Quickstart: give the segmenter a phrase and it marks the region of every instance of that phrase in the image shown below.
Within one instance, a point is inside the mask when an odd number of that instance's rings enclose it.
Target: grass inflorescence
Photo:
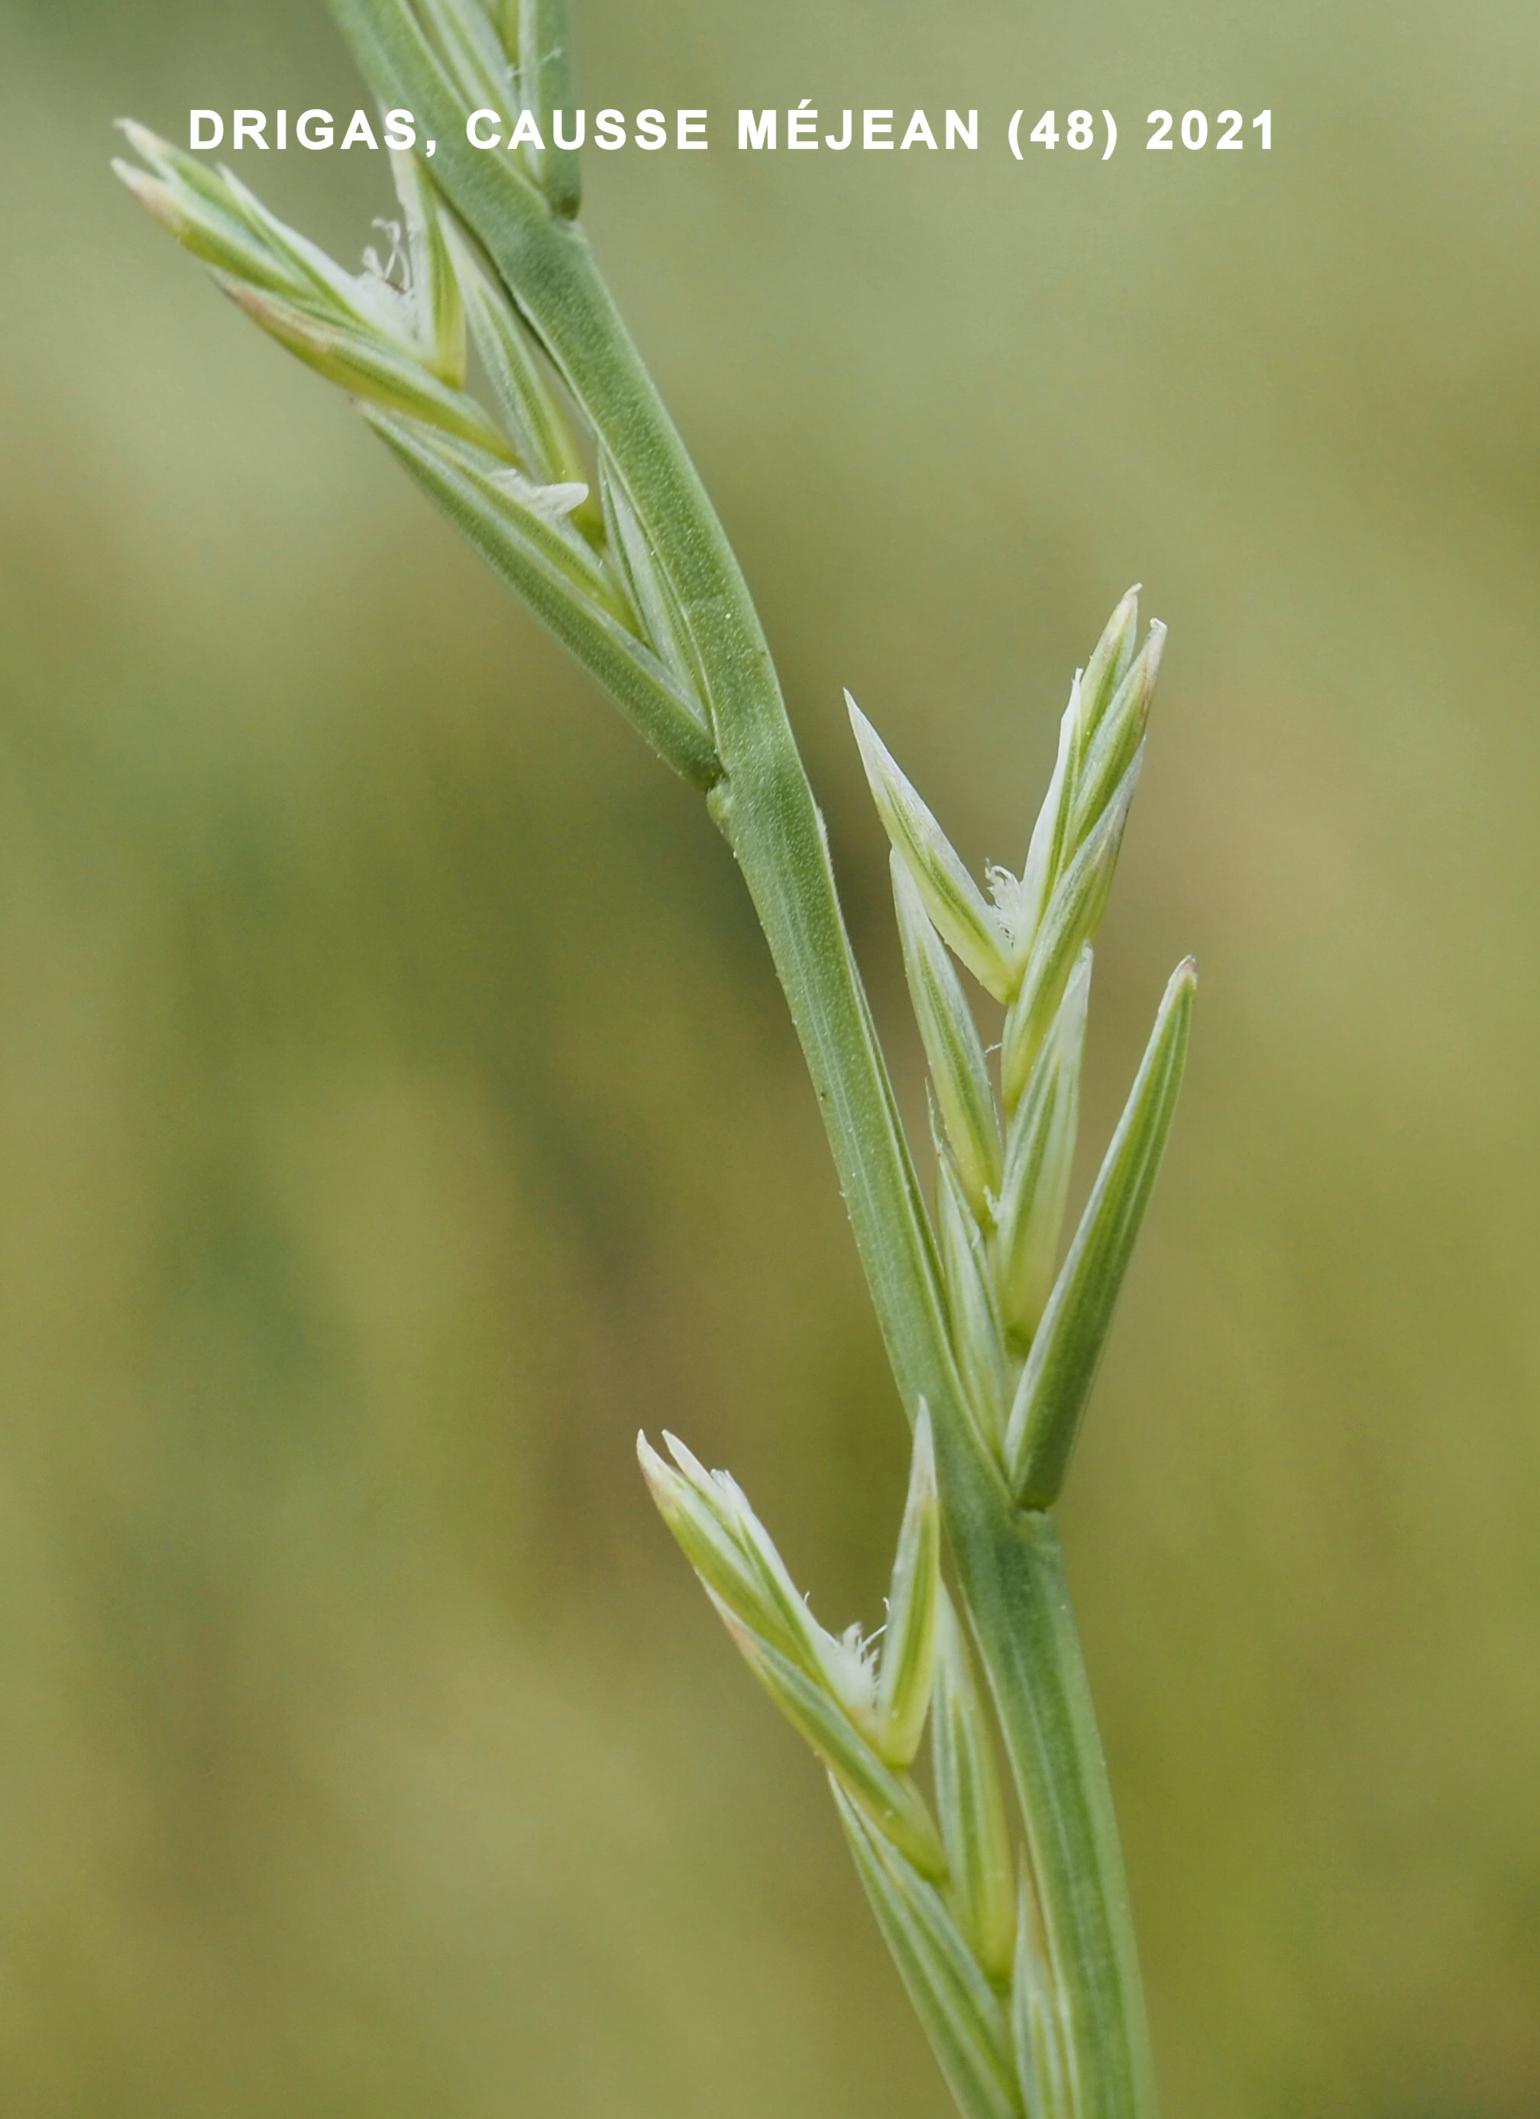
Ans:
[[[469,108],[547,112],[567,96],[570,38],[561,0],[332,0],[380,103],[415,109],[444,145],[434,164],[393,154],[397,214],[386,253],[348,270],[274,217],[237,178],[129,123],[122,180],[253,322],[344,393],[417,482],[598,680],[656,751],[704,793],[752,894],[806,1054],[912,1436],[910,1481],[879,1639],[819,1624],[740,1488],[673,1438],[639,1450],[652,1495],[752,1672],[826,1769],[855,1866],[959,2109],[970,2119],[1151,2119],[1153,2085],[1118,1842],[1051,1518],[1172,1121],[1196,980],[1190,961],[1173,973],[1120,1122],[1066,1243],[1095,934],[1103,913],[1140,769],[1164,634],[1125,596],[1072,685],[1052,779],[1019,873],[997,868],[979,883],[853,700],[850,720],[891,853],[900,947],[928,1068],[936,1157],[933,1203],[923,1199],[840,911],[826,844],[752,602],[708,499],[609,298],[582,231],[576,159],[530,148],[493,159],[453,144]],[[965,979],[998,1017],[986,1046]]]

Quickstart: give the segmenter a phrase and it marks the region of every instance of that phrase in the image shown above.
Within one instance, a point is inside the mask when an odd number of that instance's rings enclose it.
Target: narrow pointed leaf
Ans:
[[[880,1752],[891,1766],[908,1767],[919,1749],[931,1695],[935,1664],[940,1581],[941,1532],[933,1439],[929,1411],[922,1405],[915,1426],[910,1483],[891,1582],[878,1681],[877,1702]]]
[[[757,1679],[881,1836],[895,1845],[922,1876],[944,1876],[947,1858],[922,1796],[911,1778],[887,1765],[834,1699],[785,1656],[746,1629],[723,1603],[714,1598],[726,1626]]]
[[[1056,884],[1036,936],[1021,985],[1007,1015],[1002,1046],[1002,1088],[1008,1120],[1017,1108],[1080,951],[1094,936],[1104,910],[1142,760],[1142,748],[1134,756],[1111,800]]]
[[[997,1276],[1001,1317],[1008,1347],[1020,1356],[1026,1354],[1054,1280],[1078,1128],[1081,1073],[1092,962],[1090,946],[1082,950],[1013,1120],[998,1211]]]
[[[544,146],[535,160],[537,179],[556,213],[568,219],[577,214],[581,201],[581,179],[577,153],[555,144],[552,123],[555,112],[568,110],[572,100],[571,26],[569,0],[521,0],[518,39],[522,100],[538,121]]]
[[[1002,1441],[1008,1388],[1003,1334],[983,1239],[972,1217],[948,1155],[941,1155],[938,1174],[938,1232],[955,1356],[981,1432],[996,1453]]]
[[[506,292],[489,272],[469,237],[455,224],[449,224],[448,241],[455,272],[463,296],[471,337],[521,460],[538,481],[555,484],[585,480],[588,474],[581,449],[542,362],[536,343]]]
[[[937,1811],[949,1867],[949,1891],[960,1925],[986,1975],[1002,1988],[1010,1979],[1016,1940],[1017,1910],[1013,1855],[1006,1803],[983,1701],[974,1681],[968,1649],[951,1602],[943,1598],[932,1722],[932,1740]]]
[[[694,784],[709,788],[721,770],[709,734],[662,664],[574,581],[570,553],[553,546],[555,531],[519,508],[488,477],[469,468],[460,455],[417,424],[368,411],[366,417],[422,486],[434,497],[494,568],[522,594],[536,614],[614,696],[616,703],[663,759]]]
[[[413,154],[394,151],[390,159],[405,222],[411,270],[411,297],[429,365],[440,379],[455,389],[463,388],[466,379],[467,349],[465,309],[458,280],[446,240],[443,212],[419,159]]]
[[[1049,1507],[1060,1491],[1121,1287],[1154,1185],[1174,1113],[1187,1051],[1197,970],[1189,958],[1173,975],[1124,1111],[1039,1328],[1012,1407],[1006,1440],[1011,1487],[1024,1507]]]
[[[1068,704],[1061,719],[1055,767],[1047,795],[1035,825],[1021,882],[1011,894],[1013,961],[1019,976],[1033,947],[1056,886],[1111,795],[1137,745],[1100,740],[1104,722],[1133,666],[1138,620],[1138,586],[1134,586],[1116,607],[1085,669],[1075,675]],[[1094,801],[1087,797],[1087,783],[1094,779],[1099,787]]]
[[[983,1045],[960,982],[905,863],[893,853],[892,876],[906,975],[943,1125],[972,1213],[980,1222],[988,1215],[990,1195],[999,1189],[1001,1170],[1000,1128]]]
[[[1079,776],[1070,835],[1072,844],[1079,844],[1109,803],[1143,739],[1166,636],[1166,627],[1154,620],[1142,648],[1119,685],[1094,736]]]
[[[489,505],[501,509],[512,526],[568,578],[575,593],[622,625],[629,615],[623,596],[601,560],[574,525],[573,514],[588,492],[583,484],[550,486],[538,484],[506,461],[493,461],[481,447],[466,447],[458,437],[438,435],[418,428],[426,444],[442,456],[447,467],[472,480],[485,492]]]
[[[655,562],[649,541],[632,505],[612,468],[602,461],[599,475],[605,522],[639,618],[654,649],[698,701],[706,699],[704,681],[694,645],[674,594]]]
[[[964,964],[998,1001],[1007,1001],[1011,988],[1006,937],[998,915],[983,895],[924,802],[901,771],[848,691],[846,704],[876,806],[894,849],[905,865],[936,928]]]
[[[1013,895],[1015,912],[1011,924],[1012,963],[1015,981],[1019,982],[1033,947],[1062,863],[1062,853],[1074,783],[1075,754],[1080,708],[1080,677],[1078,673],[1061,718],[1053,774],[1034,826],[1020,885]]]
[[[1027,2119],[1075,2119],[1077,2101],[1073,2094],[1066,2037],[1045,1947],[1036,1895],[1024,1866],[1020,1883],[1016,1951],[1011,1993],[1011,2024],[1020,2083]]]
[[[855,1864],[881,1930],[963,2119],[1022,2119],[1007,2031],[1000,2003],[972,1957],[938,1893],[898,1857],[836,1785],[834,1794]]]
[[[507,459],[507,445],[477,404],[470,398],[442,383],[412,351],[328,314],[307,302],[291,301],[220,275],[217,282],[243,312],[306,365],[366,404],[399,414]]]
[[[1082,752],[1096,734],[1113,699],[1132,666],[1137,642],[1140,587],[1136,583],[1117,604],[1083,672],[1081,687],[1084,738]]]

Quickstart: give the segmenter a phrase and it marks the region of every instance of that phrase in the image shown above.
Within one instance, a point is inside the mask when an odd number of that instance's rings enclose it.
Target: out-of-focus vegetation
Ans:
[[[107,120],[126,107],[171,133],[191,102],[352,106],[356,88],[318,6],[23,5],[0,24],[8,202],[0,552],[5,698],[0,734],[0,1627],[3,1631],[0,2104],[20,2119],[934,2116],[942,2098],[844,1863],[818,1779],[739,1671],[645,1501],[630,1438],[667,1422],[743,1476],[833,1620],[874,1612],[904,1476],[900,1430],[796,1053],[737,882],[708,826],[326,393],[248,331],[109,183]],[[1131,576],[1173,628],[1156,735],[1098,975],[1089,1136],[1105,1134],[1166,967],[1194,945],[1206,979],[1184,1115],[1066,1508],[1075,1579],[1128,1842],[1169,2110],[1183,2119],[1528,2119],[1540,2102],[1540,1588],[1535,1085],[1537,284],[1530,8],[979,5],[646,11],[590,0],[581,24],[590,103],[1107,103],[1133,122],[1117,159],[628,157],[589,172],[596,236],[761,591],[898,1068],[916,1082],[879,844],[837,703],[848,682],[974,853],[1021,854],[1068,671]],[[387,196],[377,167],[292,154],[256,170],[281,208],[351,247]],[[1138,119],[1153,105],[1275,109],[1273,157],[1144,157]]]

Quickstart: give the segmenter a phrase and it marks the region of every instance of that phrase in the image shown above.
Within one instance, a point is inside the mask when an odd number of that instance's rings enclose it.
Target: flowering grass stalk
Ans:
[[[332,7],[381,106],[410,108],[440,147],[433,163],[393,157],[401,223],[389,255],[350,273],[277,221],[237,179],[130,125],[122,179],[255,323],[349,395],[399,461],[587,667],[657,752],[704,795],[750,889],[802,1042],[914,1445],[881,1644],[818,1625],[740,1489],[676,1442],[638,1445],[652,1495],[754,1675],[823,1764],[859,1876],[960,2111],[969,2119],[1152,2119],[1154,2090],[1120,1851],[1052,1515],[1173,1115],[1191,1021],[1194,967],[1174,973],[1102,1169],[1064,1246],[1093,948],[1139,772],[1164,631],[1139,632],[1136,595],[1120,603],[1069,694],[1052,781],[1020,873],[995,869],[981,888],[853,700],[855,741],[889,842],[902,954],[930,1076],[937,1165],[933,1212],[920,1188],[841,915],[825,838],[753,605],[710,503],[616,311],[581,230],[576,158],[544,144],[488,155],[465,141],[470,108],[543,120],[567,98],[570,35],[562,0],[332,0]],[[1000,1012],[993,1067],[958,966]]]

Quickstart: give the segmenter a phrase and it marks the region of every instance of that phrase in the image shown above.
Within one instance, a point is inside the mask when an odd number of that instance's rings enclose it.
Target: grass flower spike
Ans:
[[[974,1215],[982,1217],[992,1192],[999,1188],[1001,1157],[1000,1124],[990,1083],[985,1052],[964,992],[907,866],[895,852],[892,861],[893,885],[907,978],[929,1066],[934,1095],[960,1182]]]
[[[533,334],[480,260],[414,156],[391,156],[403,236],[390,258],[367,252],[362,272],[350,273],[268,212],[236,177],[171,147],[140,125],[122,128],[144,167],[118,161],[114,169],[135,197],[195,255],[212,268],[218,285],[250,319],[305,364],[349,395],[400,462],[611,693],[661,755],[687,778],[707,788],[720,772],[693,675],[681,659],[675,631],[651,629],[658,616],[635,592],[632,567],[591,492],[598,473],[585,462],[575,411]],[[488,409],[466,387],[468,340],[473,340],[495,403]]]
[[[675,1438],[666,1436],[672,1467],[641,1436],[637,1450],[659,1511],[692,1563],[750,1668],[847,1794],[921,1875],[944,1875],[946,1858],[925,1800],[905,1770],[917,1751],[931,1692],[939,1579],[940,1531],[929,1421],[922,1419],[916,1432],[910,1488],[889,1601],[889,1621],[880,1664],[857,1628],[835,1638],[817,1625],[793,1587],[779,1555],[735,1483],[726,1474],[706,1472]]]
[[[1155,622],[1139,645],[1137,590],[1128,591],[1070,689],[1052,782],[1033,829],[1023,875],[992,871],[993,912],[956,851],[852,702],[851,719],[880,817],[892,842],[895,898],[906,973],[941,1124],[934,1220],[953,1354],[977,1428],[1021,1507],[1045,1509],[1057,1498],[1171,1125],[1184,1066],[1197,972],[1190,958],[1173,975],[1134,1088],[1067,1258],[1059,1259],[1076,1140],[1093,949],[1138,775],[1166,629]],[[1003,1008],[998,1095],[990,1080],[982,1037],[943,940]]]
[[[122,182],[261,330],[349,398],[414,481],[573,653],[656,752],[704,796],[753,900],[807,1063],[911,1439],[910,1474],[882,1629],[833,1634],[818,1623],[740,1488],[674,1440],[638,1451],[655,1502],[752,1672],[825,1769],[858,1876],[964,2119],[1155,2119],[1153,2074],[1117,1832],[1052,1515],[1172,1122],[1190,1030],[1195,975],[1189,962],[1173,975],[1124,1113],[1066,1251],[1093,952],[1139,776],[1164,636],[1125,595],[1071,686],[1047,796],[1029,835],[1023,868],[975,877],[868,720],[848,702],[860,758],[889,844],[899,944],[929,1077],[937,1169],[927,1205],[839,904],[828,846],[753,601],[706,492],[617,311],[582,228],[578,159],[555,138],[554,116],[570,104],[571,35],[565,0],[330,0],[381,109],[411,109],[437,154],[393,157],[396,216],[388,251],[349,271],[270,213],[234,175],[128,124]],[[466,120],[493,110],[509,145],[490,153],[468,143]]]
[[[933,1725],[933,1763],[937,1797],[959,1921],[981,1966],[995,1987],[1004,1987],[1012,1976],[1018,1917],[1017,1861],[1006,1796],[994,1755],[989,1720],[975,1681],[963,1632],[948,1598],[943,1601]]]

